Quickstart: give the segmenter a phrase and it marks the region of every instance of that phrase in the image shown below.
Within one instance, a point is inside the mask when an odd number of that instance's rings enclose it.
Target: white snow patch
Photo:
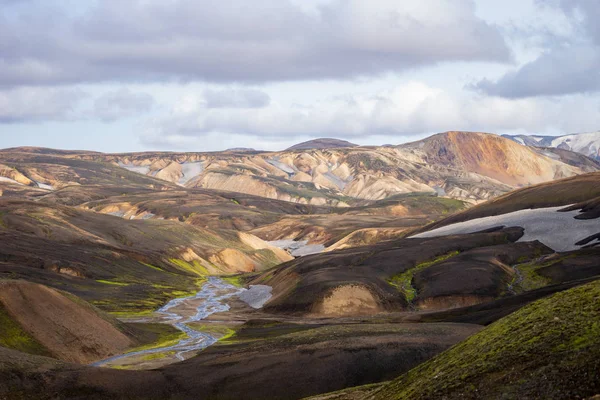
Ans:
[[[313,254],[317,254],[323,252],[325,248],[325,246],[321,244],[315,244],[309,245],[307,240],[301,241],[297,241],[290,239],[286,239],[282,240],[272,241],[266,242],[271,245],[285,250],[289,252],[292,256],[296,257],[300,257]]]
[[[271,286],[263,285],[250,285],[249,289],[242,292],[238,295],[239,299],[246,303],[251,307],[255,309],[259,309],[263,307],[265,303],[271,299],[273,290]]]
[[[183,176],[180,179],[178,183],[180,185],[184,185],[203,172],[204,168],[204,164],[201,162],[196,162],[192,163],[185,163],[181,164]]]
[[[557,147],[564,143],[570,150],[588,155],[589,156],[597,157],[600,153],[600,132],[591,132],[589,133],[584,133],[567,135],[559,137],[551,141],[551,147]]]
[[[295,170],[291,167],[277,160],[270,159],[266,159],[267,162],[272,165],[279,169],[288,174],[294,174]]]
[[[575,219],[574,217],[580,213],[578,210],[566,212],[557,212],[566,206],[523,210],[501,215],[475,219],[450,225],[412,236],[412,238],[425,238],[472,233],[500,226],[509,227],[524,227],[524,236],[517,241],[524,242],[537,240],[558,252],[576,250],[580,248],[576,243],[588,237],[600,232],[600,218],[588,220]]]
[[[23,184],[16,181],[12,179],[5,177],[0,177],[0,182],[7,182],[24,186]]]
[[[39,188],[47,190],[55,190],[53,186],[46,184],[45,184],[41,182],[35,181]]]
[[[150,167],[148,166],[138,166],[131,164],[125,164],[121,162],[118,165],[121,167],[126,169],[132,172],[135,172],[143,175],[147,175],[150,171]]]

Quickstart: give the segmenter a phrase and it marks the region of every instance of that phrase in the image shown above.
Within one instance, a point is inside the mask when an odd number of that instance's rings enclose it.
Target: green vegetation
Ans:
[[[119,286],[129,286],[129,284],[127,283],[119,282],[115,281],[103,280],[96,280],[97,282],[110,285]]]
[[[513,283],[513,288],[515,292],[520,293],[536,289],[547,286],[552,283],[550,279],[539,274],[538,271],[544,268],[555,264],[565,259],[570,256],[562,256],[564,257],[555,258],[551,260],[541,263],[534,261],[517,265],[512,267],[518,272]]]
[[[125,318],[132,318],[150,315],[169,301],[176,298],[180,298],[192,296],[197,293],[198,288],[205,282],[205,279],[194,279],[195,286],[190,290],[182,290],[172,286],[147,283],[143,283],[150,286],[148,291],[141,292],[136,296],[126,300],[120,300],[117,298],[111,298],[107,297],[100,300],[93,300],[89,302],[114,317]]]
[[[598,393],[598,372],[600,368],[600,280],[535,302],[500,320],[467,340],[405,374],[377,392],[376,399],[482,398],[588,398]]]
[[[164,272],[165,271],[160,268],[150,264],[142,262],[139,262],[142,264],[148,267],[158,271]]]
[[[172,346],[178,343],[184,339],[188,336],[183,332],[178,330],[170,325],[166,324],[151,324],[151,326],[145,329],[151,329],[157,336],[155,340],[151,343],[140,346],[129,350],[127,353],[156,349],[159,348]]]
[[[208,275],[208,271],[206,267],[204,267],[197,259],[190,263],[184,260],[172,258],[168,260],[173,264],[184,270],[196,275],[203,277]]]
[[[244,287],[244,280],[242,276],[243,275],[235,275],[233,276],[221,277],[222,280],[234,286],[239,287]]]
[[[207,323],[203,323],[198,322],[186,324],[192,329],[207,333],[215,337],[220,341],[226,341],[231,338],[236,334],[236,330],[233,329],[226,325],[221,324]]]
[[[51,356],[50,352],[33,337],[22,328],[20,324],[11,317],[6,309],[0,304],[0,346],[36,355]]]
[[[415,273],[436,264],[446,260],[459,254],[459,251],[456,251],[440,256],[432,260],[421,263],[410,269],[400,274],[394,276],[388,279],[388,282],[399,289],[404,295],[408,303],[412,303],[417,294],[417,290],[412,285],[412,280]]]

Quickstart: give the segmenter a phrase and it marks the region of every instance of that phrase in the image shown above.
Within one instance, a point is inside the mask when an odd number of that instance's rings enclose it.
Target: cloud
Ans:
[[[452,93],[418,82],[409,82],[393,89],[369,94],[354,94],[322,100],[309,105],[299,105],[285,106],[273,100],[269,106],[257,109],[208,109],[197,103],[191,103],[184,97],[180,103],[174,105],[170,114],[148,120],[143,130],[142,142],[148,145],[174,145],[179,143],[205,141],[209,138],[224,138],[233,135],[250,138],[262,138],[264,142],[289,140],[296,137],[336,137],[350,140],[368,137],[387,137],[389,142],[398,143],[398,138],[414,137],[429,133],[451,130],[465,130],[507,133],[512,132],[548,132],[561,133],[566,131],[594,129],[600,116],[600,104],[579,96],[574,96],[558,101],[547,99],[508,99],[485,96],[470,92]]]
[[[20,88],[0,91],[0,124],[27,122],[38,122],[52,120],[68,120],[77,118],[78,112],[78,107],[81,101],[89,95],[78,89],[51,88],[47,87],[40,88],[36,87],[22,87]]]
[[[229,90],[226,89],[222,90],[205,90],[203,94],[204,101],[207,108],[261,108],[269,105],[270,101],[270,96],[266,93],[264,91],[252,89],[239,89]]]
[[[180,0],[134,0],[130,1],[104,0],[82,10],[60,9],[60,2],[20,7],[21,11],[0,16],[0,85],[47,85],[115,81],[161,81],[168,80],[226,82],[257,82],[318,79],[343,79],[380,74],[451,61],[508,61],[511,53],[498,29],[477,17],[473,1],[427,0],[416,2],[400,2],[393,0],[328,0],[308,9],[290,0],[233,0],[225,2]]]
[[[552,5],[564,11],[570,18],[575,33],[567,40],[554,43],[536,59],[521,66],[517,69],[507,73],[495,81],[484,79],[468,87],[490,95],[511,98],[519,98],[541,96],[557,96],[578,93],[588,93],[600,91],[600,28],[597,23],[600,18],[600,5],[597,1],[589,0],[554,0],[543,4],[547,6]]]
[[[91,115],[106,122],[115,121],[115,120],[139,115],[147,112],[151,110],[155,103],[154,99],[151,95],[144,93],[134,93],[127,89],[120,89],[120,90],[104,93],[95,99],[93,108]]]

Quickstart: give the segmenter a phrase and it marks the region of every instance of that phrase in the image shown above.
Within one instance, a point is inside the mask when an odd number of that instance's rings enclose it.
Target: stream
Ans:
[[[193,329],[187,324],[201,321],[211,315],[216,313],[228,311],[230,307],[226,300],[236,296],[253,308],[257,309],[262,307],[271,296],[271,287],[262,285],[253,285],[248,289],[236,287],[216,277],[209,277],[207,281],[196,295],[190,297],[173,299],[155,312],[155,316],[151,321],[147,319],[138,322],[155,322],[168,324],[185,333],[187,337],[173,345],[151,349],[129,352],[91,364],[98,367],[109,366],[134,365],[144,361],[144,356],[156,354],[160,359],[162,354],[166,357],[174,355],[174,362],[184,360],[196,354],[200,351],[216,343],[218,339],[209,333]]]

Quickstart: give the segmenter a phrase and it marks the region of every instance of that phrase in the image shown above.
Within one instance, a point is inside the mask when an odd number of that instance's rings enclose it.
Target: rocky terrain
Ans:
[[[4,180],[47,189],[59,188],[76,184],[122,184],[127,181],[139,186],[166,189],[173,186],[230,191],[303,204],[341,207],[362,205],[367,201],[380,200],[398,194],[418,192],[436,193],[456,199],[476,203],[492,198],[519,187],[599,170],[600,165],[586,158],[564,151],[560,153],[539,150],[520,145],[514,141],[491,134],[467,132],[445,132],[417,142],[398,146],[362,147],[323,139],[281,152],[229,151],[218,153],[160,153],[104,154],[88,152],[68,152],[29,148],[9,149],[0,152],[0,175]]]
[[[219,153],[157,153],[109,154],[28,148],[0,150],[0,368],[0,399],[298,399],[314,395],[324,399],[405,398],[586,398],[599,393],[597,285],[600,271],[600,174],[597,162],[568,150],[531,148],[498,136],[480,133],[446,132],[415,143],[388,147],[349,147],[343,143],[319,142],[322,148],[296,149],[273,153],[235,150]]]

